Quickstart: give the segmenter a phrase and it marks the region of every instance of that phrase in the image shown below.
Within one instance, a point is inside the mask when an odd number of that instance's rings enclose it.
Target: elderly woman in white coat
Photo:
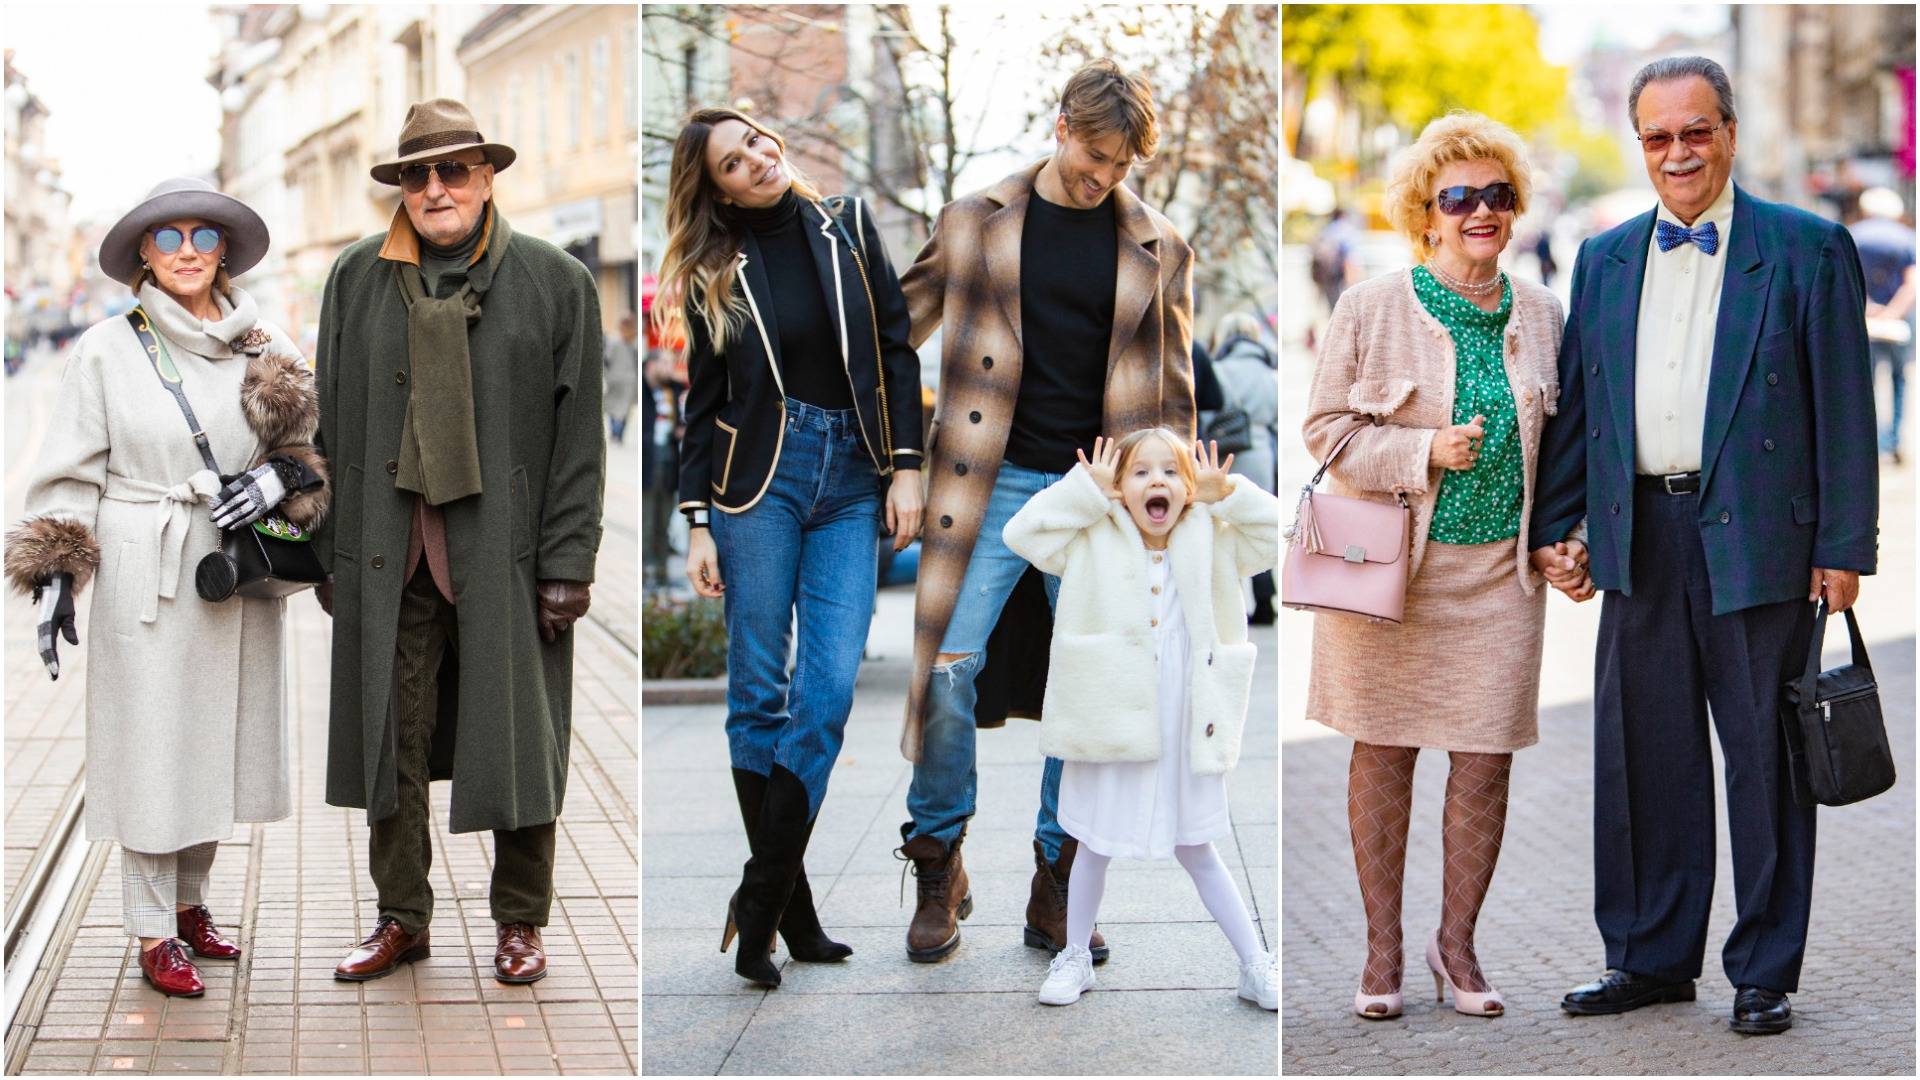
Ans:
[[[59,678],[58,638],[87,645],[86,828],[89,840],[112,839],[121,845],[126,930],[140,940],[142,972],[167,995],[196,996],[205,986],[184,949],[209,958],[235,958],[241,949],[223,937],[203,898],[218,842],[231,836],[237,823],[281,820],[290,813],[282,659],[283,601],[238,598],[208,603],[193,590],[194,568],[220,545],[221,526],[240,527],[273,513],[309,528],[325,514],[324,468],[310,444],[318,407],[311,373],[284,331],[260,319],[254,300],[228,281],[260,261],[270,243],[265,225],[251,209],[195,178],[162,182],[109,231],[98,253],[104,272],[134,289],[140,306],[85,330],[69,356],[26,497],[28,518],[7,534],[5,566],[10,582],[38,602],[40,652],[52,678]],[[169,382],[182,390],[225,476],[208,469]],[[86,623],[77,626],[73,604],[92,585]],[[155,335],[149,350],[136,324]]]
[[[1169,429],[1149,427],[1114,442],[1097,439],[1093,456],[1032,498],[1004,527],[1007,547],[1061,581],[1042,713],[1041,752],[1064,761],[1059,810],[1060,825],[1078,841],[1067,897],[1066,947],[1055,958],[1038,999],[1045,1004],[1068,1005],[1095,984],[1089,943],[1111,858],[1175,858],[1185,868],[1240,959],[1239,995],[1266,1008],[1277,1008],[1275,960],[1261,945],[1239,892],[1212,844],[1230,835],[1225,776],[1237,763],[1255,663],[1241,599],[1242,578],[1272,566],[1277,558],[1278,504],[1274,497],[1223,468],[1217,450],[1186,445]]]

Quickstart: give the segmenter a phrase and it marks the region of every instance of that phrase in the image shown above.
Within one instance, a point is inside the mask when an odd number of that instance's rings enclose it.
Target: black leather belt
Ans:
[[[1695,494],[1699,492],[1701,473],[1697,471],[1661,475],[1636,474],[1636,486],[1658,490],[1670,495]]]

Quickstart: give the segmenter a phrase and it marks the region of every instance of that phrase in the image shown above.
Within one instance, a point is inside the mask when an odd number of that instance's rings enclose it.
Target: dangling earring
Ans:
[[[223,255],[220,260],[220,266],[225,267],[228,261],[227,257]]]
[[[141,262],[141,268],[144,270],[150,270],[151,268],[148,262],[144,258]]]
[[[1424,234],[1424,239],[1427,246],[1432,247],[1437,246],[1438,237],[1436,233],[1429,231]]]

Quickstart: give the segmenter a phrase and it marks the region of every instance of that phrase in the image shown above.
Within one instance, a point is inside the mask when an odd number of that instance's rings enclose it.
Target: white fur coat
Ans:
[[[1103,493],[1084,466],[1077,466],[1060,481],[1034,496],[1005,526],[1005,544],[1040,570],[1060,577],[1039,748],[1048,756],[1083,762],[1137,762],[1158,760],[1161,749],[1153,630],[1148,607],[1147,564],[1150,554],[1125,505]],[[1192,708],[1190,761],[1196,774],[1224,773],[1236,765],[1255,662],[1255,646],[1248,641],[1241,580],[1278,563],[1279,504],[1276,498],[1237,476],[1230,494],[1219,502],[1189,506],[1169,536],[1168,556],[1189,634]]]

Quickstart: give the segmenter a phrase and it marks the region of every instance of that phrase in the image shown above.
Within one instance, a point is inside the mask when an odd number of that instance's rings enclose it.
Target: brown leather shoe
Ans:
[[[168,937],[154,947],[141,953],[140,962],[144,977],[157,991],[170,996],[197,997],[204,993],[205,987],[197,970],[188,958],[180,942]]]
[[[1047,864],[1039,839],[1033,841],[1036,870],[1031,885],[1023,940],[1027,946],[1048,951],[1056,955],[1065,947],[1066,908],[1071,869],[1078,844],[1077,840],[1069,838],[1063,842],[1059,858],[1053,864]],[[1092,933],[1089,947],[1095,964],[1106,962],[1110,952],[1096,926]]]
[[[220,936],[208,909],[205,905],[198,905],[176,914],[178,937],[188,945],[196,955],[207,958],[232,959],[240,957],[242,950],[232,942]]]
[[[354,981],[367,981],[391,974],[402,963],[409,963],[430,957],[429,929],[424,929],[417,935],[408,935],[396,920],[388,916],[381,916],[374,930],[335,968],[335,979]]]
[[[494,962],[497,980],[504,983],[516,984],[536,982],[546,975],[546,957],[541,944],[539,928],[528,923],[497,924],[497,948]]]
[[[917,905],[907,935],[907,952],[910,960],[924,963],[936,961],[951,953],[960,942],[958,920],[967,918],[973,909],[968,880],[960,852],[965,830],[950,846],[944,846],[935,838],[924,835],[912,838],[896,851],[896,857],[908,861],[917,881]],[[910,824],[903,827],[903,832],[911,828]]]

